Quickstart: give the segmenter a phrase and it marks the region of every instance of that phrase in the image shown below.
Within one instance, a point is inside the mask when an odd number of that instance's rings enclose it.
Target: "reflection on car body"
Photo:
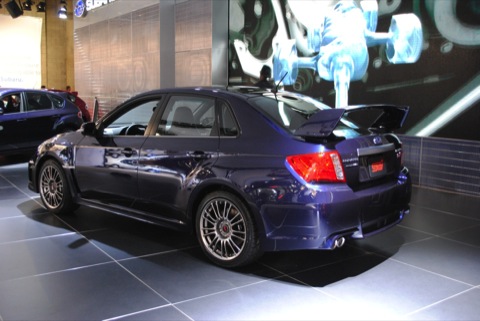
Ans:
[[[183,88],[156,90],[133,97],[106,115],[98,123],[86,123],[81,131],[59,135],[40,145],[36,154],[29,163],[29,188],[40,194],[43,203],[52,213],[69,214],[79,205],[105,209],[115,213],[168,227],[195,233],[202,249],[208,258],[220,266],[233,267],[244,265],[256,260],[263,252],[305,249],[333,249],[341,246],[350,238],[362,238],[378,233],[399,223],[408,211],[412,183],[407,169],[402,163],[402,142],[392,131],[401,128],[409,109],[401,106],[353,106],[347,109],[333,109],[312,98],[288,92],[272,92],[249,87],[234,88]],[[361,125],[352,119],[366,113],[377,114],[367,125]]]

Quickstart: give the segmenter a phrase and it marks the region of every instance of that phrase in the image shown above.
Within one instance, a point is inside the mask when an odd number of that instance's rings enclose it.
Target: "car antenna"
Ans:
[[[278,88],[280,84],[287,75],[288,74],[288,70],[278,82],[275,87],[275,92],[274,90],[275,97],[277,100],[277,95],[276,95],[278,91]]]

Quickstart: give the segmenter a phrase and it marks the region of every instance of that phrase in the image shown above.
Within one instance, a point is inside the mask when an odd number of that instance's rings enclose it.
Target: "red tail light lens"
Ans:
[[[326,152],[310,154],[306,154],[290,156],[287,157],[287,162],[296,173],[304,180],[308,183],[323,182],[345,182],[345,178],[343,168],[339,154],[335,151],[329,151],[331,152]]]

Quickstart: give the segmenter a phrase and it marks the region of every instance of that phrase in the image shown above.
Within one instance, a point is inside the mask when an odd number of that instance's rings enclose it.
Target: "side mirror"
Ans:
[[[95,136],[97,135],[97,131],[96,126],[94,122],[87,122],[82,125],[82,131],[83,135],[90,136]]]

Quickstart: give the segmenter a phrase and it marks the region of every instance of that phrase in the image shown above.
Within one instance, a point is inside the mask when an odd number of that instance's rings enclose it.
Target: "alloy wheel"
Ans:
[[[207,251],[214,257],[222,261],[235,259],[241,254],[245,246],[247,237],[247,231],[245,219],[245,215],[234,203],[227,199],[223,198],[214,198],[207,203],[203,208],[201,213],[199,230],[201,239]]]
[[[57,208],[61,205],[64,198],[64,183],[62,175],[56,167],[51,165],[46,165],[43,169],[41,173],[40,180],[40,191],[43,199],[48,207],[53,209]]]

